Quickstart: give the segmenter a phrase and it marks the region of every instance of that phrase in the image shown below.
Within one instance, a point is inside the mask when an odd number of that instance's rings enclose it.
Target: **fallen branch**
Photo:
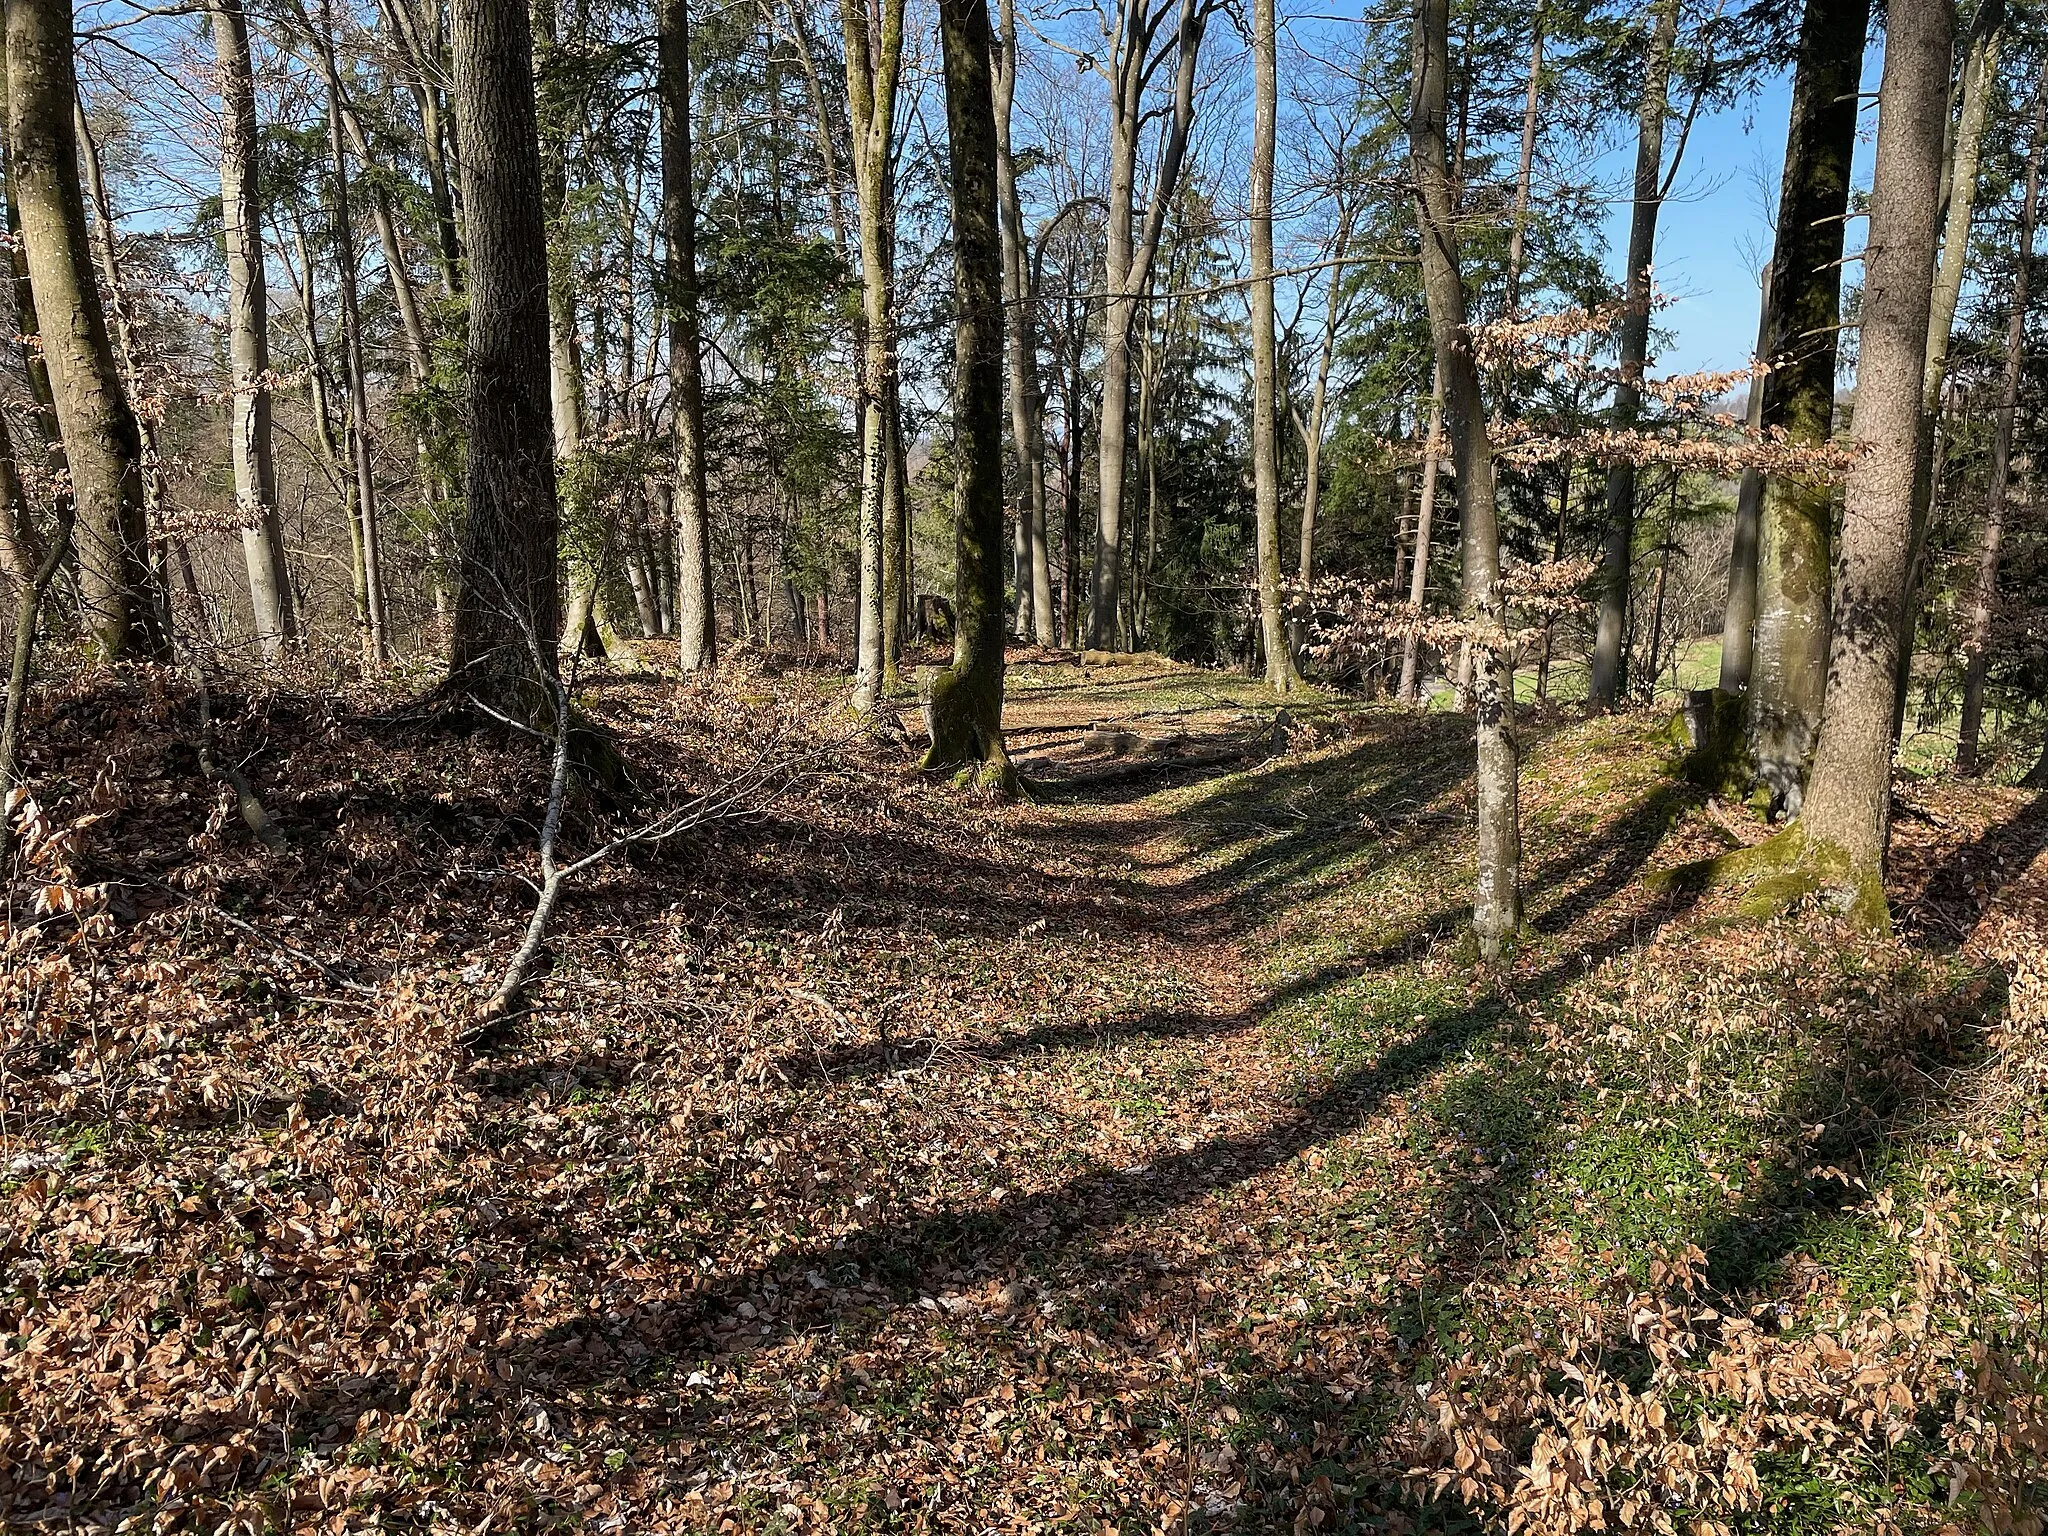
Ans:
[[[846,741],[828,743],[786,758],[773,758],[766,751],[734,779],[619,836],[567,864],[557,861],[557,848],[569,780],[570,694],[575,678],[573,666],[569,679],[555,681],[555,721],[550,791],[540,837],[540,875],[536,905],[520,943],[500,981],[481,1009],[485,1028],[507,1016],[517,1007],[565,886],[575,876],[628,847],[662,842],[704,824],[746,816],[768,805],[803,764],[844,746]]]

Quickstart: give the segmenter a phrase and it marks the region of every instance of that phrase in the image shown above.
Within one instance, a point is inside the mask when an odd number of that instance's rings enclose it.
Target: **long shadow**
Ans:
[[[1925,876],[1907,907],[1910,917],[1909,932],[1934,948],[1951,951],[1962,944],[2009,882],[2024,873],[2048,846],[2048,793],[2040,793],[2008,819],[1988,826],[1979,836],[1950,850]]]

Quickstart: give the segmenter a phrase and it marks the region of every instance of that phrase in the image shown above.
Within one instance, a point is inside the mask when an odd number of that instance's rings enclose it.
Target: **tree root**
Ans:
[[[1890,933],[1891,923],[1881,872],[1858,870],[1840,847],[1810,836],[1802,823],[1795,823],[1760,843],[1653,875],[1645,883],[1653,890],[1680,891],[1696,895],[1715,889],[1743,889],[1738,911],[1752,919],[1777,916],[1809,905],[1849,920],[1853,925],[1875,933]]]

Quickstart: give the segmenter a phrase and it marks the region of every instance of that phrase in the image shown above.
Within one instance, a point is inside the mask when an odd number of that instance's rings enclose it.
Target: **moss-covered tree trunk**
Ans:
[[[1798,446],[1821,446],[1832,435],[1843,250],[1859,86],[1871,0],[1808,0],[1802,22],[1772,271],[1770,373],[1764,384],[1764,425],[1783,429]],[[1774,810],[1795,816],[1800,809],[1806,765],[1820,717],[1827,676],[1832,488],[1824,479],[1788,474],[1767,475],[1758,535],[1758,592],[1751,688],[1751,738],[1759,780],[1769,791]]]
[[[1517,748],[1509,728],[1499,558],[1494,462],[1463,290],[1446,142],[1449,0],[1415,0],[1414,79],[1409,127],[1411,172],[1418,206],[1422,276],[1450,440],[1456,464],[1460,502],[1464,615],[1481,633],[1473,647],[1473,698],[1477,727],[1477,871],[1473,923],[1482,957],[1494,959],[1520,924]]]
[[[1854,436],[1861,453],[1848,475],[1830,647],[1827,704],[1800,828],[1787,835],[1802,838],[1804,862],[1824,875],[1824,888],[1840,890],[1850,911],[1868,923],[1885,923],[1882,869],[1890,800],[1892,692],[1896,685],[1897,625],[1909,564],[1914,486],[1954,19],[1949,0],[1892,6],[1887,32],[1860,334]]]
[[[956,305],[954,402],[956,614],[954,663],[933,680],[927,712],[931,735],[927,769],[968,769],[981,784],[1010,794],[1017,786],[1002,736],[1005,626],[1003,579],[1002,415],[1004,398],[1002,280],[990,50],[991,31],[987,0],[941,0],[940,17],[946,88]]]
[[[64,445],[76,511],[79,594],[87,633],[101,656],[164,655],[167,643],[157,622],[147,555],[139,427],[121,382],[89,248],[74,112],[77,98],[70,0],[10,0],[5,9],[9,152],[13,193],[59,433]]]
[[[1659,0],[1650,25],[1638,117],[1638,144],[1626,272],[1624,276],[1625,309],[1619,335],[1619,374],[1612,410],[1613,425],[1620,431],[1632,430],[1640,412],[1650,330],[1651,274],[1664,179],[1663,146],[1671,63],[1678,23],[1678,0]],[[1636,475],[1634,461],[1623,459],[1609,468],[1607,484],[1607,528],[1594,645],[1589,668],[1588,703],[1597,708],[1612,707],[1626,684],[1626,645],[1635,525]]]
[[[548,271],[529,21],[525,5],[489,0],[455,0],[452,10],[455,97],[468,242],[469,339],[467,516],[462,549],[462,579],[453,622],[451,672],[459,685],[524,718],[547,708],[559,623],[557,572],[559,534],[550,389]]]

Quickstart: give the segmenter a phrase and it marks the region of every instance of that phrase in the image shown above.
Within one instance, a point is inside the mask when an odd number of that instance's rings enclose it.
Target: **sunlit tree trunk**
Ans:
[[[658,90],[662,149],[662,219],[665,248],[663,303],[669,323],[668,363],[674,458],[675,614],[679,667],[688,673],[716,666],[717,628],[713,592],[704,431],[701,328],[696,250],[696,205],[692,160],[690,20],[687,0],[658,0],[656,16],[659,42]]]
[[[1131,405],[1129,348],[1141,294],[1145,291],[1180,174],[1195,110],[1197,61],[1209,11],[1203,0],[1179,0],[1174,97],[1166,116],[1159,162],[1141,230],[1135,228],[1137,161],[1148,118],[1144,100],[1158,20],[1148,0],[1121,0],[1107,73],[1111,96],[1111,130],[1102,340],[1101,401],[1098,424],[1098,516],[1089,626],[1089,644],[1102,649],[1116,645],[1123,546],[1123,512]]]
[[[232,392],[229,407],[230,443],[241,532],[256,635],[266,655],[275,657],[292,637],[294,628],[281,527],[278,520],[273,462],[267,326],[267,292],[261,234],[262,220],[257,157],[257,123],[246,18],[241,0],[210,0],[209,10],[221,101],[220,169],[222,225],[229,280],[227,323]]]
[[[72,21],[70,0],[10,0],[5,8],[10,171],[57,424],[66,452],[75,506],[80,598],[87,632],[102,657],[163,653],[164,643],[151,605],[139,427],[121,381],[92,264],[79,171]]]
[[[1664,182],[1663,147],[1670,69],[1678,18],[1678,0],[1659,0],[1651,25],[1638,118],[1638,142],[1624,290],[1625,308],[1619,335],[1619,375],[1611,416],[1618,431],[1632,430],[1639,416],[1650,329],[1651,273]],[[1594,648],[1590,661],[1588,703],[1597,709],[1614,705],[1625,686],[1625,638],[1631,584],[1637,476],[1633,460],[1623,458],[1609,467],[1607,485],[1607,523]]]
[[[1933,284],[1914,497],[1912,557],[1901,620],[1900,669],[1893,730],[1895,740],[1901,735],[1919,619],[1927,540],[1933,502],[1937,436],[1954,322],[1966,265],[1980,170],[1982,137],[1988,113],[2005,22],[2005,0],[1979,0],[1965,45],[1942,180],[1943,229],[1940,258]]]
[[[1456,235],[1453,192],[1446,151],[1449,0],[1415,0],[1414,84],[1409,125],[1411,169],[1418,211],[1422,276],[1443,399],[1444,415],[1457,465],[1461,516],[1463,608],[1467,620],[1497,631],[1504,627],[1505,615],[1498,588],[1499,558],[1494,462],[1466,308]],[[1503,635],[1496,635],[1473,646],[1473,698],[1477,730],[1477,878],[1472,922],[1483,959],[1495,959],[1520,924],[1517,748],[1509,727]]]
[[[529,20],[525,6],[490,0],[455,0],[452,9],[456,118],[462,148],[462,191],[468,226],[469,343],[467,517],[452,640],[451,675],[458,685],[523,718],[535,718],[553,702],[538,695],[554,678],[559,615],[557,572],[559,535],[548,352],[548,271]]]
[[[1808,0],[1802,23],[1768,306],[1773,370],[1764,382],[1764,425],[1781,428],[1799,447],[1823,446],[1832,434],[1844,232],[1857,121],[1857,97],[1871,0]],[[1796,816],[1802,802],[1804,773],[1819,721],[1827,676],[1832,490],[1823,478],[1773,473],[1766,477],[1758,538],[1758,595],[1751,683],[1750,732],[1759,780],[1769,790],[1773,810]]]
[[[1964,646],[1966,668],[1957,757],[1957,771],[1972,777],[1988,766],[1980,747],[2002,543],[2007,515],[2015,424],[2025,366],[2026,325],[2044,146],[2048,136],[2048,74],[2036,88],[2018,230],[2000,389],[1994,412],[1985,517],[1968,599]]]
[[[341,325],[342,363],[350,426],[349,444],[355,481],[356,515],[361,541],[366,622],[363,638],[365,666],[380,669],[389,659],[378,501],[369,431],[366,368],[359,303],[357,263],[338,72],[329,67],[326,78],[333,229]]]
[[[1047,511],[1042,417],[1043,402],[1038,383],[1034,290],[1009,131],[1020,57],[1013,0],[1002,0],[995,80],[995,119],[998,154],[998,192],[1002,219],[1005,311],[1008,321],[1009,406],[1013,442],[1022,478],[1023,493],[1018,508],[1018,607],[1029,620],[1028,632],[1043,646],[1054,642],[1050,572],[1046,534]]]
[[[1290,691],[1298,682],[1292,646],[1287,641],[1281,599],[1282,568],[1279,541],[1279,475],[1277,425],[1278,362],[1274,312],[1273,185],[1277,129],[1277,44],[1275,0],[1253,0],[1250,23],[1255,82],[1254,139],[1249,183],[1251,284],[1249,291],[1253,364],[1253,392],[1250,433],[1254,486],[1257,589],[1266,683],[1277,691]]]
[[[893,318],[889,257],[891,250],[890,148],[903,46],[904,0],[880,0],[879,14],[871,18],[867,0],[841,0],[846,74],[860,232],[863,341],[859,400],[861,456],[859,514],[860,566],[854,707],[871,710],[888,684],[887,628],[894,623],[902,582],[885,583],[887,551],[900,547],[900,534],[888,527],[883,501],[892,453],[889,414],[893,365]]]
[[[1935,252],[1941,153],[1946,123],[1954,12],[1947,0],[1922,0],[1889,8],[1859,343],[1857,393],[1853,431],[1860,455],[1849,470],[1830,648],[1828,698],[1802,818],[1804,857],[1818,866],[1841,861],[1847,869],[1821,871],[1830,884],[1845,875],[1852,915],[1879,926],[1887,920],[1881,875],[1890,802],[1892,691],[1896,685],[1897,621],[1909,564],[1912,503]]]

